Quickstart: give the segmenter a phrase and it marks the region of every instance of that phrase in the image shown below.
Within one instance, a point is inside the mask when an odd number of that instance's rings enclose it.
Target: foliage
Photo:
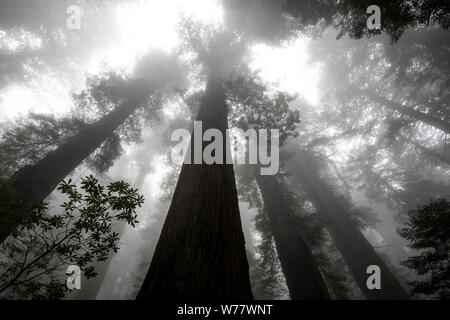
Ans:
[[[123,151],[121,143],[121,139],[118,134],[114,133],[92,154],[87,158],[86,162],[89,167],[93,168],[96,172],[101,173],[106,172],[109,168],[113,166],[115,160],[119,158]]]
[[[222,77],[227,77],[232,70],[238,66],[247,53],[248,43],[243,36],[231,30],[226,30],[207,23],[201,23],[185,17],[178,26],[178,33],[181,41],[177,51],[190,58],[196,67],[201,66],[200,68],[204,75],[212,75]]]
[[[282,296],[287,294],[286,289],[280,284],[284,277],[281,270],[281,264],[279,260],[273,236],[267,214],[264,210],[259,210],[259,211],[255,218],[255,227],[261,234],[261,239],[255,251],[259,254],[259,259],[257,259],[248,254],[250,262],[252,265],[254,274],[252,278],[254,294],[256,299],[280,299]]]
[[[111,137],[108,143],[109,147],[105,146],[106,150],[118,157],[121,152],[117,146],[118,136],[122,142],[130,143],[140,141],[143,128],[147,125],[151,125],[160,121],[161,109],[165,100],[172,97],[175,89],[181,90],[186,84],[185,79],[185,68],[176,57],[157,50],[152,50],[138,60],[132,75],[110,70],[104,71],[97,75],[89,77],[86,81],[86,89],[72,96],[77,106],[76,111],[79,116],[89,123],[102,118],[110,112],[120,107],[126,103],[130,103],[132,107],[138,106],[137,110],[125,120],[116,131],[117,137]]]
[[[383,0],[376,3],[380,8],[382,21],[380,30],[369,30],[366,25],[367,16],[366,9],[374,3],[369,0],[346,0],[339,3],[338,8],[337,26],[339,27],[341,36],[347,33],[350,37],[358,39],[371,36],[383,32],[387,33],[391,38],[393,42],[397,41],[407,28],[423,28],[434,24],[438,25],[444,29],[448,29],[450,25],[450,5],[444,2],[434,0],[418,1],[398,0],[394,1],[390,0]]]
[[[76,105],[76,114],[89,124],[102,118],[115,109],[120,107],[128,98],[133,97],[133,91],[141,91],[139,97],[143,95],[147,97],[141,99],[143,100],[134,102],[148,107],[141,110],[135,111],[116,131],[123,141],[128,143],[139,141],[145,120],[149,121],[157,119],[158,111],[161,105],[160,96],[155,96],[156,101],[152,101],[153,96],[149,88],[145,90],[141,89],[142,84],[137,81],[117,72],[107,71],[91,77],[86,80],[86,89],[77,94],[73,94],[73,98]],[[151,100],[155,105],[150,104]]]
[[[407,267],[414,270],[418,275],[424,275],[428,277],[424,280],[411,282],[412,287],[412,292],[417,294],[434,295],[441,299],[450,299],[450,202],[444,199],[440,198],[423,205],[418,205],[416,210],[410,210],[408,214],[410,219],[406,226],[398,230],[399,234],[410,242],[409,246],[416,250],[420,250],[420,254],[408,258],[403,264]]]
[[[423,28],[434,25],[438,25],[445,30],[450,26],[450,5],[446,2],[435,0],[418,1],[398,0],[380,0],[375,3],[370,0],[345,0],[341,1],[331,0],[318,1],[310,0],[303,1],[287,0],[283,7],[284,11],[299,20],[300,27],[304,28],[309,25],[317,24],[321,22],[335,27],[339,31],[338,38],[346,34],[351,38],[359,39],[385,33],[389,35],[393,42],[397,41],[408,28]],[[366,22],[369,15],[366,11],[369,6],[374,4],[379,5],[381,13],[381,28],[372,30],[367,28]]]
[[[297,127],[300,122],[299,110],[292,110],[291,104],[296,97],[283,92],[270,92],[269,88],[258,76],[244,67],[239,75],[226,82],[227,96],[227,103],[230,109],[229,116],[230,126],[246,130],[251,127],[257,129],[263,128],[280,130],[280,144],[284,145],[289,137],[298,137]],[[272,233],[258,187],[254,180],[257,174],[255,166],[245,166],[237,166],[236,171],[238,178],[238,189],[240,198],[249,203],[250,207],[258,207],[258,213],[255,219],[255,226],[261,236],[261,240],[257,247],[258,259],[252,256],[248,257],[251,263],[252,281],[255,297],[263,299],[280,298],[283,294],[283,289],[279,283],[282,277],[280,264],[276,250]],[[314,255],[325,277],[331,292],[337,298],[347,298],[349,289],[346,282],[346,277],[339,274],[332,262],[328,257],[328,252],[324,252],[324,224],[318,218],[312,206],[303,195],[296,195],[286,187],[287,179],[281,179],[282,196],[291,214],[291,218],[297,230],[305,240],[310,248],[314,250]]]
[[[6,122],[2,124],[4,130],[0,144],[0,168],[1,178],[7,179],[20,169],[34,164],[59,147],[72,137],[77,134],[87,126],[86,122],[78,117],[71,115],[60,117],[50,114],[40,114],[31,112],[26,116],[21,116],[13,122]],[[87,165],[100,173],[105,172],[122,153],[121,140],[118,134],[114,134],[107,139],[95,152],[86,159]]]
[[[326,221],[321,220],[312,202],[309,201],[306,195],[299,190],[295,190],[293,186],[288,187],[290,182],[289,176],[280,180],[280,185],[285,203],[290,209],[291,215],[291,219],[297,231],[302,237],[307,245],[310,249],[327,285],[329,291],[333,298],[340,299],[348,299],[350,292],[347,275],[342,269],[344,263],[335,257],[337,250],[334,246],[331,246],[329,236],[326,232]]]
[[[327,237],[325,231],[325,223],[319,219],[315,209],[303,194],[290,191],[288,185],[288,179],[281,179],[280,187],[283,198],[290,211],[290,217],[297,231],[301,235],[312,252],[333,297],[339,299],[348,299],[351,293],[347,274],[349,270],[343,270],[344,263],[341,257],[335,258],[337,249],[330,245],[330,241]],[[278,258],[271,228],[261,195],[252,174],[242,169],[238,173],[238,192],[241,200],[248,202],[250,207],[259,209],[255,219],[255,228],[260,233],[261,239],[256,247],[258,258],[248,255],[251,271],[252,282],[255,298],[266,299],[277,299],[287,293],[279,283],[282,279],[281,266]]]
[[[33,164],[44,157],[47,153],[55,149],[80,130],[86,125],[83,121],[75,117],[70,116],[58,118],[50,114],[29,113],[28,117],[20,116],[14,123],[10,122],[3,123],[4,131],[0,145],[0,150],[1,178],[8,178],[19,169],[25,166]]]
[[[80,190],[71,180],[63,181],[57,189],[69,199],[60,206],[62,211],[55,214],[50,213],[46,204],[42,203],[34,207],[32,213],[21,220],[22,224],[0,247],[1,266],[0,275],[0,293],[5,297],[10,297],[26,299],[59,299],[64,297],[68,292],[64,281],[61,277],[68,266],[73,264],[79,266],[87,278],[97,276],[92,262],[107,260],[109,254],[118,250],[117,244],[118,236],[112,229],[114,223],[122,221],[127,223],[134,227],[137,222],[136,208],[141,206],[145,199],[126,183],[122,181],[114,182],[105,187],[101,185],[97,179],[92,176],[82,178]]]
[[[354,41],[347,39],[332,42],[331,39],[317,40],[314,45],[313,54],[317,62],[326,63],[328,72],[322,85],[330,91],[315,110],[304,110],[305,135],[301,136],[304,141],[311,140],[310,146],[333,162],[339,177],[344,178],[349,187],[362,191],[373,202],[386,202],[390,210],[398,212],[396,219],[401,221],[411,207],[434,196],[447,194],[449,189],[445,181],[436,178],[447,171],[449,160],[445,135],[441,130],[425,124],[418,119],[403,115],[392,109],[392,105],[399,105],[444,120],[449,118],[449,94],[446,88],[448,64],[448,32],[437,29],[417,32],[407,31],[394,46],[380,39]],[[319,136],[310,132],[319,132]],[[338,50],[331,51],[332,46]]]
[[[288,39],[297,33],[315,33],[322,31],[327,27],[331,26],[338,30],[339,38],[345,35],[355,39],[367,38],[384,33],[390,36],[393,42],[397,41],[408,28],[422,29],[431,26],[438,26],[445,30],[450,26],[450,6],[447,1],[431,0],[420,1],[398,0],[380,0],[375,3],[370,0],[304,0],[300,1],[294,0],[279,1],[275,0],[231,0],[224,2],[227,12],[226,21],[229,26],[255,39],[275,43]],[[381,12],[381,28],[372,30],[367,28],[366,22],[369,15],[366,11],[369,6],[374,4],[379,5]]]
[[[226,83],[227,103],[229,106],[229,120],[230,126],[246,130],[252,127],[257,130],[260,129],[279,129],[280,145],[283,145],[289,136],[297,137],[296,129],[300,122],[300,115],[298,110],[293,110],[291,103],[295,100],[296,96],[281,91],[271,92],[269,86],[263,82],[257,73],[252,72],[245,68],[242,68],[240,73],[236,75]]]
[[[17,192],[12,188],[10,184],[4,180],[0,178],[0,203],[1,201],[0,210],[0,234],[9,234],[12,230],[11,229],[11,225],[15,225],[18,220],[19,222],[21,217],[20,212],[25,209],[30,209],[30,207],[24,203],[17,194]]]
[[[25,117],[21,116],[13,122],[2,123],[4,133],[0,142],[0,177],[5,179],[10,177],[21,168],[34,164],[52,151],[56,149],[91,123],[103,117],[114,109],[119,107],[128,99],[137,99],[142,97],[141,101],[134,102],[143,105],[121,125],[87,160],[88,165],[100,173],[105,172],[122,153],[121,142],[129,143],[139,141],[144,126],[154,121],[158,121],[163,101],[163,96],[174,83],[183,84],[183,71],[181,66],[175,58],[159,52],[151,52],[138,62],[135,79],[117,72],[107,70],[86,79],[86,89],[72,96],[76,105],[73,114],[59,118],[53,115],[32,113]],[[147,78],[156,79],[152,81]]]
[[[111,71],[104,71],[98,75],[94,75],[86,79],[86,89],[78,93],[72,95],[77,105],[77,109],[80,113],[82,115],[88,119],[98,116],[104,116],[126,100],[126,92],[125,88],[127,81],[126,75]]]

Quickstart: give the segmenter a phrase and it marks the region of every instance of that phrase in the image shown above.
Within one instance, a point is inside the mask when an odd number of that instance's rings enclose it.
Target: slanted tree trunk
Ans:
[[[149,158],[140,168],[138,174],[138,175],[134,183],[133,187],[139,189],[144,185],[145,180],[147,176],[151,171],[152,168],[151,163],[152,158]]]
[[[241,226],[233,164],[201,164],[183,164],[179,178],[165,222],[146,277],[137,297],[138,300],[149,299],[191,300],[196,299],[206,300],[217,299],[252,299],[243,232]],[[226,147],[225,138],[227,123],[227,109],[222,81],[210,77],[197,117],[197,121],[202,121],[203,131],[213,127],[220,130],[224,137],[224,156]],[[193,144],[191,139],[191,149]]]
[[[291,217],[291,210],[286,203],[282,192],[283,187],[275,176],[257,176],[257,182],[263,197],[264,207],[267,213],[274,238],[278,254],[289,291],[291,299],[296,300],[326,300],[330,299],[330,295],[314,258],[304,240],[295,227]]]
[[[444,149],[441,151],[437,151],[430,148],[428,148],[413,140],[407,137],[400,134],[399,137],[401,142],[406,143],[412,144],[415,148],[419,149],[424,155],[428,157],[441,162],[447,165],[450,165],[450,147],[449,150],[445,150],[447,149],[447,144],[445,140]]]
[[[376,94],[372,91],[368,90],[361,90],[362,93],[374,101],[383,105],[393,110],[397,111],[401,114],[407,116],[416,120],[422,122],[442,131],[448,134],[450,133],[450,122],[440,119],[428,114],[415,110],[410,107],[405,106],[385,98]]]
[[[23,168],[14,174],[8,182],[14,188],[21,199],[31,204],[43,201],[57,186],[66,177],[106,140],[111,136],[114,132],[139,106],[145,98],[137,93],[134,97],[115,109],[98,121],[88,126],[55,150],[48,154],[34,165]],[[3,242],[6,238],[20,223],[20,218],[9,222],[6,216],[2,220],[6,220],[8,225],[3,227],[0,233],[0,242]],[[25,214],[30,211],[24,210],[21,214]]]
[[[301,151],[292,157],[286,168],[293,173],[297,183],[302,185],[309,199],[314,205],[318,213],[325,222],[327,228],[336,246],[345,260],[356,282],[364,295],[369,299],[409,299],[408,295],[394,275],[388,268],[385,263],[347,215],[330,186],[320,178],[320,176],[306,151]],[[366,272],[369,265],[375,265],[379,267],[381,271],[381,289],[369,290],[366,283],[369,276]]]

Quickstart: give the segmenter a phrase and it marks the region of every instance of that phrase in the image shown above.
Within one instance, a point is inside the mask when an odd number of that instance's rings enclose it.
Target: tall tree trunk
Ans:
[[[385,263],[347,215],[330,186],[321,179],[319,174],[310,157],[306,151],[301,151],[292,157],[286,169],[293,173],[294,178],[302,185],[309,199],[314,205],[319,214],[326,224],[327,229],[332,237],[333,241],[347,263],[352,274],[359,287],[367,299],[409,299],[408,295],[394,275],[388,268]],[[369,265],[377,265],[381,271],[381,289],[368,289],[366,282],[369,276],[366,272]]]
[[[15,173],[8,182],[16,191],[20,198],[30,204],[42,201],[56,188],[58,184],[76,168],[86,158],[106,141],[114,132],[139,106],[144,99],[137,94],[134,98],[129,100],[96,122],[88,126],[61,146],[48,154],[42,159],[32,166],[25,167]],[[7,224],[0,233],[0,242],[3,242],[6,238],[20,223],[20,218],[8,222],[7,217],[3,217]],[[25,214],[29,211],[25,210],[20,214]]]
[[[282,269],[285,276],[291,299],[296,300],[326,300],[330,299],[329,293],[315,260],[312,254],[301,235],[297,231],[291,218],[291,210],[287,205],[282,191],[283,187],[275,176],[257,176],[257,182],[262,194],[265,209],[268,215]]]
[[[241,225],[233,165],[229,164],[210,164],[183,164],[179,178],[165,222],[146,277],[137,297],[138,300],[147,299],[238,299],[252,299],[244,239]],[[203,132],[211,127],[221,131],[225,140],[227,124],[227,109],[222,81],[210,77],[197,117],[197,121],[202,121]],[[227,146],[224,140],[224,153]],[[194,143],[191,138],[191,150]]]
[[[422,122],[442,131],[450,134],[450,122],[440,119],[428,114],[421,112],[387,99],[374,93],[373,91],[369,90],[361,90],[362,93],[374,101],[383,105],[393,110],[397,111],[401,114],[412,118],[418,121]]]

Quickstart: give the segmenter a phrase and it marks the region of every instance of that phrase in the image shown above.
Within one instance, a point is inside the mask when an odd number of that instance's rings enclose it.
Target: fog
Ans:
[[[162,298],[313,299],[448,299],[449,202],[427,207],[430,202],[450,199],[450,47],[448,6],[435,4],[435,12],[425,6],[414,7],[401,14],[386,1],[381,1],[381,28],[368,29],[366,5],[352,6],[353,2],[269,0],[175,0],[31,1],[5,0],[0,3],[0,199],[6,209],[0,212],[1,237],[4,244],[0,254],[0,297],[8,299],[141,299]],[[30,222],[31,228],[21,228],[23,218],[8,219],[12,211],[25,217],[30,209],[7,207],[10,187],[27,203],[48,202],[44,217],[61,216],[67,196],[57,185],[69,179],[77,189],[90,174],[105,186],[121,180],[143,197],[143,203],[126,214],[137,214],[135,226],[122,215],[105,221],[104,233],[117,232],[117,253],[110,249],[101,260],[99,256],[76,260],[62,249],[38,267],[31,266],[22,283],[13,279],[17,271],[57,240],[59,227],[47,230],[41,222]],[[192,130],[195,119],[225,134],[225,128],[279,130],[279,170],[273,175],[261,174],[262,164],[183,164],[170,156],[177,143],[170,138],[176,129]],[[411,213],[420,208],[431,217],[443,214],[424,228],[434,228],[419,245],[399,231],[413,221]],[[83,273],[92,265],[98,274],[91,278],[81,277],[81,289],[66,291],[66,266],[84,261]],[[94,204],[96,195],[83,214],[81,202],[65,228],[88,211],[117,212],[118,204],[101,211]],[[96,231],[82,226],[77,240],[92,249]],[[368,266],[376,265],[381,273],[381,288],[370,289]],[[435,254],[422,270],[409,260],[431,248]],[[231,139],[233,159],[238,145],[248,146],[244,140]],[[49,285],[58,282],[63,294],[54,294]],[[433,286],[417,287],[417,281],[425,281],[435,279]],[[27,281],[35,286],[21,288]]]

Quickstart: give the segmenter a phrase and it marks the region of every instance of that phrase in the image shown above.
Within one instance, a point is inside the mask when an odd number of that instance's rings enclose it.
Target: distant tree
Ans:
[[[323,97],[318,118],[314,113],[310,112],[303,123],[309,131],[320,132],[323,138],[307,134],[313,139],[309,147],[313,147],[322,153],[332,154],[336,152],[343,156],[339,149],[343,141],[353,139],[365,142],[352,144],[354,149],[346,155],[347,159],[342,162],[334,157],[342,171],[340,176],[348,176],[347,180],[352,188],[363,190],[372,201],[384,201],[392,211],[399,212],[395,217],[399,222],[416,203],[423,203],[436,194],[446,194],[449,189],[445,181],[434,181],[428,171],[440,176],[439,171],[444,171],[450,162],[447,137],[449,131],[450,97],[448,90],[448,32],[435,28],[430,30],[408,31],[393,45],[385,43],[386,37],[378,39],[354,41],[347,39],[332,42],[332,38],[315,40],[313,47],[315,60],[327,64],[328,75],[324,77],[323,88],[328,87],[329,93]],[[336,133],[331,135],[322,131],[331,126]],[[382,161],[391,165],[379,165]],[[331,55],[331,47],[336,48]],[[403,244],[398,248],[403,252]],[[351,51],[351,57],[347,54]]]
[[[200,165],[183,163],[165,222],[149,268],[142,286],[137,296],[137,300],[158,299],[212,299],[232,297],[239,300],[252,299],[244,239],[241,225],[233,165],[228,165],[222,157],[221,162],[208,165],[203,159]],[[199,27],[187,21],[180,26],[183,41],[180,49],[192,55],[203,73],[201,78],[206,79],[206,87],[197,114],[196,121],[202,121],[202,133],[211,128],[218,129],[225,138],[228,125],[228,109],[224,84],[233,68],[237,66],[242,57],[246,43],[231,32]],[[227,141],[222,139],[222,155],[226,155]],[[207,145],[203,143],[202,152]]]
[[[411,281],[412,292],[417,294],[434,295],[441,299],[450,299],[450,202],[444,199],[431,200],[427,205],[418,205],[417,209],[409,211],[409,221],[405,227],[399,229],[399,234],[410,242],[410,247],[417,250],[422,250],[419,255],[409,257],[403,264],[407,267],[414,270],[418,275],[428,275],[427,279],[420,281]]]
[[[57,149],[61,145],[88,125],[86,121],[74,115],[69,115],[61,117],[57,117],[51,114],[42,114],[30,112],[27,116],[21,116],[13,121],[9,121],[1,124],[4,130],[0,144],[0,171],[2,179],[8,179],[21,168],[32,165],[44,158],[46,154]],[[118,134],[114,133],[93,153],[86,160],[86,164],[99,173],[105,172],[122,152],[121,143],[121,132]]]
[[[119,238],[117,233],[113,231],[113,225],[118,222],[123,221],[134,227],[137,222],[136,208],[141,206],[144,201],[143,196],[123,181],[114,182],[105,187],[93,176],[88,176],[81,179],[81,193],[77,186],[72,183],[71,179],[61,182],[58,188],[69,199],[61,205],[62,212],[54,214],[50,213],[46,204],[42,202],[33,209],[32,213],[25,218],[20,226],[0,245],[0,296],[8,298],[35,299],[59,299],[64,297],[68,291],[62,276],[68,266],[73,264],[79,266],[86,278],[95,277],[96,273],[93,263],[106,260],[111,252],[117,252],[118,248],[116,244]],[[14,209],[14,201],[7,207],[2,207],[2,210]]]
[[[66,177],[88,157],[104,144],[111,145],[112,155],[116,158],[118,147],[117,138],[113,137],[118,132],[123,132],[121,126],[143,124],[138,121],[133,121],[133,117],[138,115],[150,117],[157,115],[161,107],[163,96],[171,93],[175,83],[179,84],[183,82],[183,73],[178,60],[174,57],[158,51],[154,51],[140,59],[136,67],[134,77],[118,77],[110,73],[104,78],[88,81],[88,88],[78,96],[83,108],[83,101],[87,103],[85,114],[93,105],[100,111],[100,116],[93,122],[85,126],[56,149],[46,153],[44,157],[32,165],[21,168],[7,181],[27,203],[34,204],[44,200],[57,186]],[[0,241],[4,240],[12,230],[16,228],[20,221],[4,229],[5,233],[0,233]],[[107,162],[101,159],[102,165],[96,165],[102,169]],[[28,213],[23,209],[21,213],[24,217]],[[0,204],[3,196],[0,189]],[[138,129],[131,131],[141,133]]]
[[[183,118],[178,118],[162,124],[152,130],[154,132],[150,137],[146,137],[144,141],[136,146],[135,151],[128,156],[135,161],[138,169],[138,173],[132,185],[135,189],[141,189],[148,175],[155,171],[151,161],[160,153],[166,153],[170,154],[169,136],[174,129],[180,126],[186,125],[187,120]],[[104,292],[112,293],[120,284],[123,278],[113,271],[120,269],[121,263],[113,263],[113,257],[109,257],[108,260],[99,262],[95,266],[98,274],[95,278],[85,282],[84,290],[80,292],[75,298],[79,300],[95,300],[100,289]],[[144,261],[138,264],[137,279],[133,285],[140,286],[143,280],[142,275],[148,267],[149,256],[153,255],[154,245],[158,238],[161,225],[163,220],[159,215],[157,218],[153,212],[147,212],[155,219],[149,226],[143,227],[139,233],[142,237],[141,241],[145,249],[139,250],[139,256],[136,260],[141,259]],[[115,225],[113,229],[121,239],[125,232],[126,222],[122,222]],[[113,273],[116,277],[113,279],[106,279],[107,275]],[[157,134],[159,139],[151,139]],[[175,187],[176,179],[173,184],[173,188]],[[121,275],[126,271],[120,271]],[[136,295],[132,294],[133,298]]]
[[[12,121],[3,122],[1,125],[3,130],[2,139],[0,143],[0,170],[2,179],[8,179],[17,171],[22,167],[33,164],[45,156],[45,154],[54,149],[65,141],[70,136],[85,126],[84,122],[73,117],[58,118],[50,114],[29,113],[27,116],[20,116]]]
[[[261,232],[261,240],[255,249],[260,259],[256,259],[251,253],[247,253],[250,267],[249,271],[252,284],[252,289],[255,299],[260,300],[269,300],[280,299],[289,292],[281,285],[282,279],[281,267],[270,226],[266,213],[262,211],[255,216],[255,225],[257,230]]]
[[[310,151],[300,149],[294,153],[284,167],[286,171],[290,172],[294,183],[303,190],[306,196],[311,202],[321,218],[325,221],[327,229],[336,246],[347,264],[354,279],[367,299],[372,300],[380,299],[385,300],[392,300],[408,299],[408,295],[395,276],[362,233],[359,228],[364,226],[370,215],[366,215],[364,211],[354,205],[349,195],[341,194],[332,183],[323,177],[324,160]],[[384,290],[368,290],[366,283],[367,278],[366,267],[371,264],[378,265],[381,269],[384,276]]]
[[[260,191],[264,205],[259,208],[268,215],[268,219],[272,233],[268,239],[270,245],[273,237],[291,298],[296,299],[329,299],[329,294],[318,267],[301,233],[297,232],[292,220],[292,210],[287,204],[287,200],[283,186],[275,176],[260,176],[254,165],[249,171],[249,166],[242,166],[241,175],[250,175],[250,181],[255,180]],[[233,127],[247,130],[251,127],[256,130],[263,129],[279,129],[279,145],[283,145],[288,137],[297,135],[296,128],[300,121],[298,110],[291,110],[290,104],[296,97],[283,92],[271,92],[258,75],[242,67],[239,74],[234,79],[227,82],[227,100],[230,106],[229,121]],[[270,253],[269,249],[263,252]],[[254,191],[250,192],[252,196]]]

